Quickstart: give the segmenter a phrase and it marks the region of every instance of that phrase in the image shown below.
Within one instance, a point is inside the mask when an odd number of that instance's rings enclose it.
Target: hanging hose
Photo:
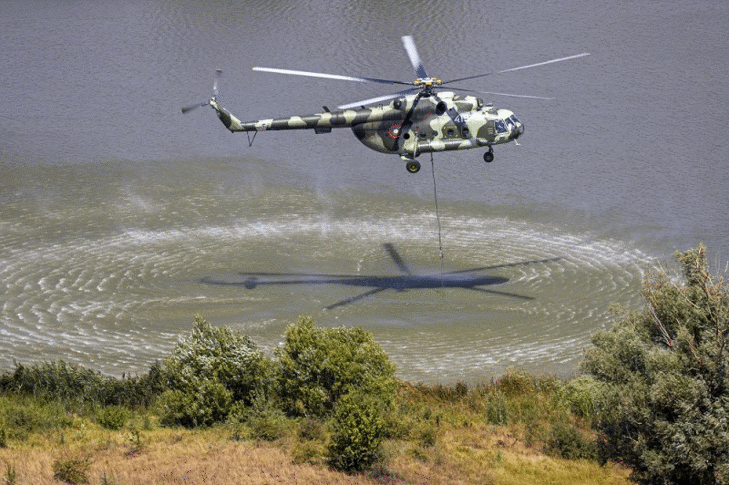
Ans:
[[[441,229],[441,225],[439,215],[437,194],[436,177],[435,179],[434,162],[433,154],[431,151],[431,164],[433,179],[436,216],[438,227],[438,235],[439,249],[441,268],[441,274],[443,274],[443,265],[444,259],[442,242]]]

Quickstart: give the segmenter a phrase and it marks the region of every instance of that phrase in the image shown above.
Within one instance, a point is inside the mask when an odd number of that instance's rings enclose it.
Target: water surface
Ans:
[[[487,379],[511,366],[565,374],[574,372],[591,333],[612,323],[611,303],[637,308],[643,271],[670,261],[673,252],[706,242],[715,266],[729,260],[727,112],[729,7],[723,1],[631,3],[614,0],[589,7],[578,1],[541,3],[431,2],[233,2],[24,2],[0,1],[0,79],[5,100],[0,106],[0,335],[0,368],[11,369],[14,361],[62,358],[114,374],[144,370],[167,353],[199,312],[215,323],[239,327],[269,350],[279,344],[286,325],[307,313],[323,326],[359,325],[372,332],[396,363],[400,377],[428,382]],[[468,88],[554,97],[548,102],[509,98],[486,99],[516,112],[528,128],[519,145],[495,147],[496,161],[486,166],[477,150],[434,156],[444,257],[441,262],[430,159],[425,155],[419,175],[408,174],[399,159],[370,151],[344,129],[323,136],[307,132],[261,133],[250,148],[244,134],[230,135],[207,107],[182,117],[178,108],[210,97],[214,69],[224,68],[221,103],[243,120],[315,112],[321,108],[384,94],[383,87],[251,72],[254,65],[411,80],[413,73],[399,38],[412,33],[430,75],[450,79],[588,51],[588,58],[471,81]],[[251,284],[245,284],[253,273],[274,273]],[[429,282],[446,277],[441,288]]]

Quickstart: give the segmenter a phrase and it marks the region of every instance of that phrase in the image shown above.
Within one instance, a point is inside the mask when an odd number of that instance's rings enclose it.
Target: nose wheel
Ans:
[[[490,146],[489,145],[488,150],[484,155],[483,157],[485,162],[490,163],[494,160],[494,156],[492,147]]]
[[[414,174],[420,171],[421,165],[417,160],[411,160],[407,162],[406,163],[406,168],[408,172]]]

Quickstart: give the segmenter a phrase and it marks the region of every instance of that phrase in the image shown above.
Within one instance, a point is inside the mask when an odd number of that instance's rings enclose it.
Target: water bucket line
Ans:
[[[431,165],[433,178],[434,194],[436,216],[438,227],[438,234],[439,250],[441,269],[441,279],[443,279],[443,274],[444,258],[442,241],[441,230],[441,225],[439,215],[436,181],[434,167],[434,161],[433,154],[431,151]]]

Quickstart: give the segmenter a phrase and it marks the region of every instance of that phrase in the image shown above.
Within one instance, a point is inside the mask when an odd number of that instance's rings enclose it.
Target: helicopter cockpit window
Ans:
[[[498,134],[499,133],[503,133],[507,132],[507,129],[505,127],[503,120],[496,120],[495,123],[495,128]]]
[[[519,121],[516,117],[515,115],[511,115],[509,119],[515,126],[519,123]]]

